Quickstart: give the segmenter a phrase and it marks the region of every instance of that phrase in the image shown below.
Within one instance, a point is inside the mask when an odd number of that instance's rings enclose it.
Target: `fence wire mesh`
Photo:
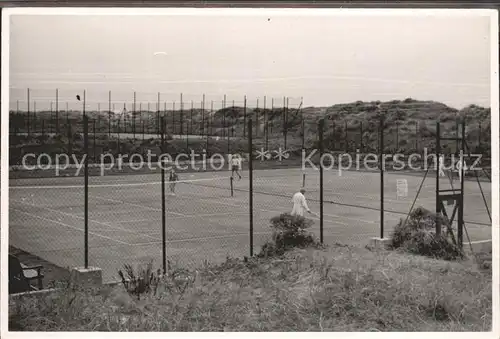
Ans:
[[[303,187],[312,214],[307,216],[315,222],[310,230],[327,244],[340,243],[361,244],[371,237],[379,236],[382,225],[387,237],[394,226],[409,213],[411,206],[422,206],[432,211],[435,207],[436,174],[433,159],[423,168],[425,157],[436,151],[436,121],[412,120],[403,123],[399,111],[387,110],[382,124],[375,105],[366,105],[364,113],[350,119],[347,110],[326,109],[322,145],[319,139],[317,110],[304,106],[302,98],[241,98],[182,95],[157,93],[87,93],[78,100],[70,90],[39,91],[30,89],[16,92],[19,99],[11,101],[10,124],[11,204],[9,240],[11,244],[63,267],[82,266],[84,261],[85,212],[88,217],[88,260],[90,265],[101,267],[106,281],[116,280],[118,270],[125,264],[145,264],[152,260],[159,268],[163,257],[186,266],[196,266],[205,261],[223,261],[227,256],[240,257],[258,253],[271,236],[270,218],[292,210],[292,196]],[[491,220],[488,215],[491,209],[490,158],[490,126],[466,120],[467,150],[483,155],[480,178],[473,172],[466,172],[464,220],[472,237],[480,240],[489,238]],[[394,162],[388,160],[381,184],[380,163],[371,161],[368,169],[363,161],[369,155],[380,155],[382,149],[385,154],[422,155],[415,163],[421,167],[410,171],[393,170]],[[456,120],[444,121],[442,151],[449,166],[459,149]],[[160,154],[166,154],[178,161],[177,182],[171,187],[169,170],[165,170],[165,192],[162,196],[162,172],[158,162]],[[88,211],[84,207],[83,158],[89,162]],[[440,189],[453,189],[460,185],[456,176],[439,178]],[[240,156],[243,160],[238,172],[233,172],[231,160]],[[27,166],[43,165],[43,170],[22,170]],[[63,168],[54,166],[56,160],[70,163]],[[88,133],[84,134],[83,113],[87,118]],[[252,181],[248,172],[250,160],[253,166]],[[318,151],[322,148],[327,156],[321,159]],[[69,155],[67,159],[57,158],[62,154]],[[381,208],[385,220],[381,226]],[[88,152],[84,148],[85,138],[88,143]],[[319,165],[324,168],[321,179]]]

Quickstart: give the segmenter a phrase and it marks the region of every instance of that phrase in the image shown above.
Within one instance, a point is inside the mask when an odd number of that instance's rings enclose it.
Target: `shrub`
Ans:
[[[396,226],[391,239],[391,246],[393,249],[400,248],[410,253],[448,260],[464,259],[464,253],[456,243],[450,233],[451,227],[441,215],[437,215],[421,207],[419,207],[411,213],[406,224],[402,219]],[[443,233],[440,235],[436,235],[435,230],[436,220],[438,220],[443,227]]]
[[[125,264],[124,267],[125,275],[120,269],[118,273],[121,279],[123,285],[128,294],[132,297],[136,297],[139,301],[142,295],[143,300],[154,297],[161,297],[162,294],[169,293],[172,295],[183,295],[186,290],[193,285],[195,278],[195,274],[188,270],[173,264],[168,260],[165,274],[162,274],[161,269],[153,270],[153,261],[151,260],[146,267],[138,266],[135,270],[131,265]]]
[[[313,221],[309,219],[299,216],[293,216],[287,213],[271,218],[271,227],[273,228],[272,241],[263,245],[261,251],[258,256],[263,257],[282,255],[288,250],[295,248],[315,247],[320,245],[313,234],[305,230],[313,225]]]
[[[139,267],[137,269],[137,275],[136,273],[131,265],[125,264],[124,269],[127,276],[126,278],[124,274],[120,269],[118,273],[126,290],[131,296],[135,296],[139,299],[142,294],[149,294],[158,284],[160,273],[160,269],[155,273],[152,267],[152,261],[145,267],[147,268]]]

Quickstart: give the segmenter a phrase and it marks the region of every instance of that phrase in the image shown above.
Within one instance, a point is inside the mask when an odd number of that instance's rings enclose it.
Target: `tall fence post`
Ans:
[[[27,92],[27,132],[29,138],[30,136],[30,102],[30,90],[28,87]]]
[[[266,96],[264,96],[263,108],[264,112],[264,120],[265,138],[265,149],[268,150],[268,136],[269,138],[268,131],[268,114],[266,108]]]
[[[127,132],[127,116],[126,103],[124,103],[124,105],[122,113],[123,118],[124,134],[128,133]]]
[[[255,135],[256,139],[258,137],[259,123],[259,100],[257,97],[256,102],[256,109],[254,110],[255,116]]]
[[[244,117],[243,136],[244,139],[246,136],[246,129],[247,121],[246,104],[247,104],[246,101],[246,94],[244,97],[244,109],[243,113]]]
[[[189,127],[189,131],[187,131],[186,136],[186,142],[187,152],[189,152],[189,137],[191,133],[192,135],[193,117],[193,109],[194,105],[193,101],[191,101],[190,116]],[[186,128],[187,130],[187,126],[186,124]]]
[[[165,184],[165,164],[162,156],[165,151],[165,117],[161,117],[160,127],[161,131],[161,146],[162,154],[160,155],[161,173],[161,187],[162,193],[161,191],[162,207],[162,261],[163,273],[166,274],[167,270],[167,264],[166,257],[167,259],[166,236],[166,207]],[[159,100],[159,92],[158,94],[158,102]]]
[[[182,136],[184,132],[183,131],[183,119],[184,111],[183,95],[181,92],[180,97],[180,135]]]
[[[227,127],[225,128],[227,129],[226,132],[227,136],[226,134],[227,140],[227,154],[230,154],[231,150],[230,149],[230,136],[231,136],[229,124],[230,123],[226,123]],[[234,121],[233,118],[232,120]],[[233,108],[234,110],[234,107]]]
[[[223,103],[222,101],[223,119],[223,131],[222,138],[224,138],[228,132],[227,130],[226,119],[226,94],[224,94]]]
[[[272,119],[274,122],[274,98],[272,98],[271,101],[271,113],[273,117],[273,119]],[[270,128],[270,132],[272,135],[272,131],[273,125],[271,122],[270,126],[267,127]],[[265,148],[268,149],[268,147]]]
[[[232,119],[231,119],[233,124],[231,127],[231,134],[229,130],[228,131],[228,151],[229,155],[231,153],[230,136],[233,137],[234,137],[234,126],[235,106],[235,102],[236,101],[232,100],[232,110],[231,108],[232,114]],[[240,119],[236,118],[236,122],[237,121]]]
[[[108,94],[108,137],[110,140],[111,136],[111,89]]]
[[[117,133],[118,147],[118,152],[120,152],[120,130],[121,118],[119,115],[118,119],[116,133]]]
[[[344,151],[346,154],[349,150],[348,141],[348,131],[347,120],[345,120],[344,123]]]
[[[441,142],[440,125],[439,120],[436,124],[436,169],[435,167],[436,173],[436,184],[435,199],[436,227],[436,235],[440,236],[441,232],[441,227],[439,215],[441,211],[440,200],[439,195],[440,189],[439,174],[440,164]],[[457,135],[458,133],[458,127],[457,129]]]
[[[332,125],[331,130],[332,128],[331,139],[331,146],[333,151],[336,151],[336,127],[335,120],[332,119]]]
[[[209,153],[209,142],[210,132],[209,128],[211,124],[210,123],[210,114],[213,110],[213,101],[211,101],[211,109],[210,113],[207,113],[207,118],[206,135],[206,146],[205,148],[207,156]]]
[[[59,126],[59,114],[58,101],[59,103],[58,89],[56,89],[56,103],[55,107],[56,125],[56,134],[58,134],[60,133]]]
[[[284,123],[283,129],[284,133],[284,149],[286,149],[287,145],[287,138],[288,120],[288,106],[288,98],[283,97],[283,105]]]
[[[88,226],[88,220],[89,215],[88,206],[88,180],[89,182],[88,164],[88,119],[85,112],[86,96],[86,92],[84,89],[83,98],[83,106],[84,140],[84,176],[84,248],[85,268],[88,268],[89,260],[88,261],[89,252],[88,235],[89,231]]]
[[[33,133],[37,134],[36,125],[36,101],[34,101],[33,106]]]
[[[54,127],[53,129],[54,123],[54,119],[53,114],[54,116],[53,107],[53,103],[51,100],[50,105],[50,117],[48,121],[49,121],[49,133],[54,133]]]
[[[201,125],[200,134],[202,138],[205,133],[205,94],[203,94],[202,105],[202,111],[201,109],[202,118]]]
[[[167,103],[166,99],[163,103],[163,115],[165,118],[165,125],[167,122],[167,115],[168,117],[167,110]],[[165,133],[167,133],[167,131],[165,128]],[[158,103],[158,107],[160,104],[161,103]],[[175,132],[172,132],[172,136],[174,133]],[[173,115],[173,110],[172,113]]]
[[[305,122],[304,115],[304,111],[302,108],[301,113],[301,121],[302,139],[302,150],[304,150],[305,146]],[[303,99],[301,96],[301,100],[300,107],[304,108],[303,107]]]
[[[397,120],[396,125],[396,152],[399,152],[399,123]]]
[[[479,122],[478,127],[479,132],[478,137],[478,144],[479,152],[483,153],[482,152],[482,145],[481,140],[482,128],[482,124],[483,123]]]
[[[67,110],[66,115],[66,124],[67,128],[68,146],[68,152],[71,156],[72,154],[72,147],[73,135],[70,121],[69,117],[69,113]]]
[[[160,92],[157,92],[157,101],[158,101],[156,105],[157,109],[156,108],[157,124],[156,128],[157,132],[156,134],[161,136],[161,126],[162,124],[160,110]],[[150,109],[150,104],[148,101],[148,112]]]
[[[212,99],[211,104],[211,109],[207,119],[208,119],[208,132],[209,136],[212,136],[213,134],[213,129],[214,115],[213,117],[214,110],[213,105],[214,103]]]
[[[172,126],[172,135],[174,135],[176,134],[175,121],[175,112],[176,110],[175,101],[173,101],[172,106],[172,120],[171,118]]]
[[[322,163],[324,151],[324,124],[324,120],[323,118],[319,121],[318,128],[319,141],[320,155],[320,162],[319,166],[320,176],[320,229],[320,241],[323,245],[324,239],[324,214],[323,207],[324,203],[323,200],[324,196],[323,187],[323,165]]]
[[[37,134],[36,133],[36,101],[33,101],[33,117],[32,121],[33,125],[33,133]]]
[[[252,135],[252,118],[250,117],[248,121],[248,147],[249,161],[248,159],[249,167],[249,206],[250,204],[249,211],[250,233],[250,257],[254,256],[253,255],[253,198],[253,147],[252,142],[253,144]]]
[[[161,124],[159,110],[158,104],[157,103],[156,118],[156,134],[157,136],[161,134],[160,127]],[[150,112],[150,102],[148,102],[148,112]],[[159,93],[158,91],[158,95],[159,97]]]
[[[379,161],[380,171],[380,239],[384,239],[384,169],[385,165],[384,156],[384,117],[381,111],[380,120],[379,130],[380,136],[379,155],[380,159]]]
[[[360,121],[360,152],[363,153],[363,132],[364,134],[363,129],[363,123],[364,122]]]
[[[14,135],[17,135],[18,131],[19,133],[20,126],[19,122],[22,121],[19,110],[19,100],[17,100],[16,105],[15,123],[13,127],[14,127]]]
[[[459,157],[460,165],[460,196],[458,216],[458,230],[457,235],[460,248],[464,247],[463,246],[463,230],[464,224],[463,220],[464,204],[464,186],[465,164],[464,151],[466,143],[465,138],[466,137],[465,132],[465,117],[462,121],[461,132],[461,142],[460,159]],[[487,209],[487,204],[485,204]],[[476,176],[477,179],[477,173]]]
[[[133,112],[132,115],[132,122],[133,136],[133,140],[137,139],[136,138],[136,93],[134,90]]]
[[[418,121],[416,121],[415,128],[415,151],[418,152],[418,134],[419,136],[418,129],[419,125]]]
[[[97,120],[93,119],[93,153],[94,163],[97,163],[97,156],[96,139],[96,132],[97,134],[96,127],[96,121]]]
[[[99,105],[97,119],[97,130],[100,131],[100,126],[101,126],[100,122],[101,120],[101,116],[100,103]]]

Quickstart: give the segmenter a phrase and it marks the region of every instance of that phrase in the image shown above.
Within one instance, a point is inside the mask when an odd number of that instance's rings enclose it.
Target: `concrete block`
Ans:
[[[370,239],[370,248],[377,250],[384,249],[388,248],[387,247],[390,243],[391,239],[389,238],[383,238],[375,237]]]
[[[87,288],[98,287],[102,286],[102,269],[95,267],[90,267],[86,268],[82,267],[78,267],[72,269],[70,276],[70,285],[73,287]]]

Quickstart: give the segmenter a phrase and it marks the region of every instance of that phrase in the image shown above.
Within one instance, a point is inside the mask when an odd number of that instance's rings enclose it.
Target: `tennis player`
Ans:
[[[235,178],[234,177],[234,176],[235,171],[239,178],[240,181],[242,177],[239,172],[239,171],[241,168],[241,158],[239,154],[236,154],[231,157],[231,168],[232,170],[231,177]]]
[[[445,159],[444,155],[440,155],[439,160],[439,176],[445,176],[444,168],[445,166]]]
[[[174,168],[172,168],[169,175],[169,179],[170,185],[169,183],[170,189],[170,195],[176,196],[175,195],[175,189],[176,183],[178,180],[178,176]]]
[[[310,214],[313,214],[312,213],[307,204],[307,202],[305,196],[304,197],[305,189],[301,188],[299,192],[295,193],[292,198],[293,206],[293,208],[291,214],[293,216],[304,216],[304,212],[306,211]]]

